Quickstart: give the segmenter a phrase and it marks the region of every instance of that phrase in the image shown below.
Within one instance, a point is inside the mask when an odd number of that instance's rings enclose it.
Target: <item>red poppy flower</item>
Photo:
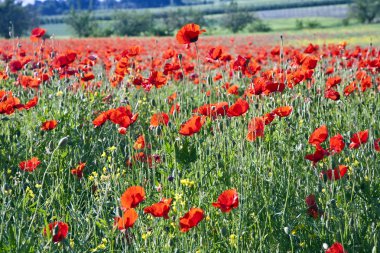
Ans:
[[[360,145],[365,144],[368,140],[368,130],[366,130],[364,131],[358,132],[353,135],[350,140],[351,142],[349,146],[350,149],[356,149],[360,147]]]
[[[305,198],[305,201],[308,207],[316,206],[317,204],[315,200],[315,195],[311,194]]]
[[[374,143],[375,150],[378,152],[380,152],[380,138],[379,138],[375,140]]]
[[[133,123],[131,117],[132,117],[132,113],[130,109],[130,106],[124,107],[122,106],[115,109],[112,109],[108,111],[109,119],[111,121],[115,124],[117,124],[121,127],[123,127],[127,128]]]
[[[167,83],[167,79],[163,73],[162,72],[154,71],[153,71],[150,76],[148,80],[149,83],[153,85],[157,88],[161,88],[163,86]]]
[[[131,125],[137,120],[138,114],[132,114],[130,106],[123,106],[103,112],[99,115],[93,120],[93,124],[96,128],[97,127],[101,126],[108,120],[112,121],[114,124],[118,124],[121,127],[127,128]]]
[[[122,217],[115,217],[114,220],[114,226],[116,226],[120,231],[124,231],[129,228],[134,226],[134,224],[138,218],[138,215],[134,208],[129,208],[124,212]]]
[[[323,214],[323,212],[319,210],[317,203],[315,199],[315,195],[311,194],[305,198],[305,201],[308,207],[307,211],[308,215],[316,219],[318,218],[320,214]]]
[[[325,253],[346,253],[346,252],[341,244],[337,242],[335,242],[331,247],[327,249]]]
[[[166,75],[170,74],[174,74],[174,79],[177,80],[181,80],[183,78],[182,73],[183,72],[177,72],[177,70],[179,70],[181,68],[179,64],[175,63],[171,64],[172,63],[166,63],[164,66],[164,70],[163,74]],[[173,102],[168,100],[168,103]],[[174,94],[176,94],[175,92]]]
[[[319,47],[318,45],[314,45],[310,43],[309,43],[308,47],[304,50],[304,53],[306,53],[310,54],[314,52],[318,51]]]
[[[125,135],[127,131],[127,128],[123,127],[119,127],[118,130],[119,133],[123,135]]]
[[[160,112],[161,113],[157,113],[153,115],[152,116],[150,122],[150,127],[158,127],[160,125],[168,125],[169,121],[169,117],[166,113]]]
[[[292,106],[282,106],[284,107],[279,107],[277,108],[273,111],[277,116],[281,117],[285,117],[289,116],[292,112],[293,108]]]
[[[23,66],[21,62],[18,60],[14,60],[9,63],[10,72],[15,73],[20,70],[21,70]]]
[[[271,93],[276,92],[280,92],[281,94],[285,88],[285,84],[283,83],[274,82],[270,81],[266,81],[263,86],[262,89],[262,93],[265,95],[269,95]]]
[[[305,76],[304,71],[300,70],[299,70],[292,72],[288,74],[286,78],[287,80],[287,84],[289,88],[292,88],[304,80]]]
[[[309,160],[313,162],[313,164],[315,164],[324,158],[328,156],[329,156],[329,152],[321,147],[320,145],[315,145],[316,149],[314,153],[313,154],[309,154],[305,156],[305,159]]]
[[[19,168],[24,171],[31,172],[35,170],[40,164],[41,163],[37,157],[34,157],[29,160],[20,162],[19,164]]]
[[[121,199],[121,208],[125,210],[129,208],[134,208],[141,202],[145,200],[145,192],[143,187],[139,186],[133,186],[131,187],[130,187],[122,194]]]
[[[95,75],[91,72],[87,72],[89,73],[85,73],[81,79],[83,82],[86,82],[94,79],[95,77]]]
[[[107,112],[103,112],[93,120],[93,125],[96,127],[102,126],[109,118],[109,113]]]
[[[239,90],[238,92],[239,86],[237,85],[233,85],[227,89],[227,94],[235,95],[239,95]]]
[[[222,116],[226,115],[227,111],[228,111],[229,107],[227,102],[218,102],[220,103],[210,104],[206,104],[197,108],[193,110],[194,113],[198,113],[205,116],[211,117],[214,119],[218,117],[218,116]]]
[[[333,170],[322,171],[321,174],[321,178],[324,178],[326,175],[327,179],[328,179],[332,181],[341,179],[347,172],[348,168],[348,166],[343,165],[339,165],[338,167]]]
[[[325,72],[326,75],[329,75],[334,73],[334,67],[330,66],[332,67],[328,67]]]
[[[52,129],[56,128],[56,127],[58,124],[56,120],[49,120],[51,121],[47,121],[43,123],[42,122],[41,130],[46,131],[52,130]]]
[[[38,27],[34,28],[31,32],[31,34],[30,38],[32,42],[37,42],[39,38],[41,38],[44,34],[45,36],[46,31],[45,29]]]
[[[341,83],[342,80],[341,77],[337,76],[335,77],[331,77],[327,79],[326,84],[326,90],[328,90],[336,86]]]
[[[152,216],[157,217],[163,217],[166,219],[168,219],[168,213],[170,210],[170,205],[172,201],[172,199],[171,198],[167,199],[163,198],[161,201],[145,208],[144,209],[144,213],[150,213]]]
[[[322,126],[316,129],[311,135],[308,142],[313,145],[317,145],[322,143],[327,139],[328,135],[328,130],[326,125],[322,125]]]
[[[264,135],[265,122],[263,118],[264,117],[256,117],[250,121],[248,125],[248,133],[246,137],[247,140],[253,142],[251,141],[255,141],[257,138],[258,137],[263,137]]]
[[[27,88],[39,88],[40,84],[41,84],[41,80],[38,78],[37,78],[30,76],[23,75],[19,75],[19,76],[17,80],[19,84],[21,84],[22,87]]]
[[[139,115],[140,114],[136,113],[132,115],[131,120],[131,124],[135,123],[137,120]]]
[[[238,195],[237,191],[234,189],[230,189],[221,193],[218,198],[217,202],[212,203],[213,206],[218,208],[223,212],[227,213],[231,211],[233,208],[237,208],[239,204]]]
[[[212,48],[210,49],[209,53],[209,57],[214,60],[218,60],[222,55],[223,54],[223,50],[221,46],[216,46],[218,47]]]
[[[132,123],[131,118],[125,115],[121,115],[118,111],[115,110],[114,112],[114,110],[110,112],[110,120],[114,123],[120,126],[121,127],[125,127],[125,128],[129,127]]]
[[[145,148],[145,140],[144,135],[140,135],[135,142],[133,146],[133,148],[137,150]]]
[[[244,73],[249,62],[249,59],[246,58],[240,55],[239,54],[233,64],[233,70],[236,71],[242,71],[240,72]]]
[[[54,243],[60,242],[60,241],[64,240],[67,236],[69,228],[68,224],[64,223],[66,222],[57,221],[59,222],[54,222],[49,224],[44,230],[44,234],[46,237],[47,233],[47,229],[49,229],[49,233],[52,235],[52,239]]]
[[[38,102],[38,98],[36,95],[35,97],[28,101],[23,108],[27,110],[36,106]]]
[[[308,69],[306,70],[315,69],[315,66],[316,68],[318,62],[318,58],[316,56],[310,55],[308,55],[304,57],[303,58],[301,61],[303,70],[304,69]]]
[[[83,171],[86,165],[86,163],[80,163],[77,167],[71,170],[71,174],[76,175],[80,180],[83,176]]]
[[[236,102],[228,108],[227,115],[227,116],[231,117],[235,117],[240,116],[247,112],[249,108],[249,106],[248,102],[240,98],[238,98]]]
[[[128,52],[128,56],[133,57],[139,55],[142,50],[143,49],[139,46],[131,46],[130,48],[129,46]]]
[[[244,73],[247,77],[251,77],[261,70],[261,67],[259,63],[252,58],[251,58],[247,64],[245,70],[244,68]],[[277,90],[277,88],[274,89]]]
[[[370,76],[365,76],[365,77],[361,79],[360,85],[360,89],[363,93],[364,92],[369,88],[371,88],[373,84],[372,83],[372,77]]]
[[[348,86],[345,87],[343,91],[345,96],[348,96],[356,90],[358,89],[356,84],[355,82],[351,82]]]
[[[175,91],[174,93],[170,95],[167,99],[168,104],[172,104],[176,99],[177,98],[177,94]]]
[[[207,31],[203,29],[201,30],[199,25],[192,23],[188,24],[187,24],[181,28],[178,32],[176,36],[178,43],[183,44],[189,44],[197,41],[200,34],[201,34]]]
[[[174,103],[176,104],[173,104],[169,112],[170,115],[175,115],[175,114],[180,112],[180,104],[178,103]]]
[[[325,98],[332,99],[330,100],[336,101],[340,99],[340,95],[339,92],[331,88],[332,89],[326,89],[324,94]]]
[[[4,113],[8,115],[13,114],[16,108],[17,109],[21,110],[23,109],[23,105],[21,104],[19,99],[15,97],[13,97],[13,95],[11,91],[8,91],[0,90],[0,114],[4,114]]]
[[[344,149],[345,145],[344,139],[343,139],[342,135],[338,134],[330,138],[329,142],[330,144],[330,150],[335,153],[339,153]]]
[[[180,134],[186,136],[190,136],[194,134],[199,132],[204,123],[204,119],[200,116],[193,116],[193,117],[188,120],[188,121],[181,125],[181,127],[179,131]]]
[[[198,208],[191,208],[184,216],[180,218],[180,231],[182,232],[186,232],[190,230],[192,228],[198,225],[198,223],[204,219],[204,212],[202,209]]]
[[[265,125],[267,125],[271,123],[275,118],[276,114],[272,112],[268,113],[267,113],[263,116],[265,123]]]

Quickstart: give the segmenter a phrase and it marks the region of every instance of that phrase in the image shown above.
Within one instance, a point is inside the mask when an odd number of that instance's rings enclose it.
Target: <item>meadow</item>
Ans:
[[[0,167],[3,171],[0,180],[0,252],[328,252],[375,252],[379,251],[380,143],[380,49],[374,44],[343,41],[353,34],[334,38],[334,30],[326,37],[305,34],[294,39],[287,35],[275,41],[261,34],[218,37],[208,36],[192,26],[193,31],[184,29],[178,38],[128,38],[42,39],[43,30],[38,30],[28,39],[0,40]],[[358,37],[365,37],[357,28]]]

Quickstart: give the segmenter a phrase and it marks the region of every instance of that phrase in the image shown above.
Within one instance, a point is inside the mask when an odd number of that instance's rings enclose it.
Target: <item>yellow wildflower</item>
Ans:
[[[110,146],[112,147],[108,147],[107,150],[111,152],[115,151],[117,148],[114,146]]]
[[[229,241],[230,245],[235,246],[237,245],[237,236],[235,234],[231,234],[229,237]]]

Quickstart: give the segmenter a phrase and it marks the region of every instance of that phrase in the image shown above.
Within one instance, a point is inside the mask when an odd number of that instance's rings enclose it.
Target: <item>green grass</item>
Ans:
[[[71,28],[71,27],[64,23],[59,23],[61,24],[47,24],[40,26],[45,29],[46,29],[49,35],[53,35],[58,38],[62,38],[73,37],[73,31]]]
[[[58,24],[45,24],[40,26],[45,29],[46,29],[49,35],[55,35],[55,38],[69,38],[76,37],[74,30],[68,25],[64,23],[60,23]],[[112,27],[114,21],[99,21],[98,23],[100,28],[105,28]]]
[[[280,42],[280,36],[283,34],[286,45],[304,45],[310,43],[324,44],[335,43],[340,43],[345,41],[352,45],[357,45],[368,46],[372,43],[373,46],[380,46],[380,24],[354,24],[347,26],[342,26],[337,19],[302,19],[303,21],[314,20],[319,20],[324,28],[307,29],[307,28],[300,30],[295,30],[295,20],[290,21],[286,20],[283,22],[276,20],[272,20],[267,22],[273,29],[273,31],[266,33],[251,33],[244,31],[238,34],[229,34],[228,30],[222,28],[208,29],[208,34],[220,36],[239,37],[250,36],[250,35],[254,36],[256,45],[278,45]]]
[[[324,252],[322,245],[340,241],[348,252],[376,252],[379,241],[379,193],[380,154],[374,151],[374,139],[380,138],[380,97],[376,85],[365,92],[357,91],[339,101],[327,100],[323,94],[327,77],[324,70],[330,65],[343,80],[337,89],[341,93],[358,69],[357,57],[352,67],[342,68],[340,64],[348,61],[342,57],[329,57],[330,51],[325,48],[326,57],[321,58],[313,76],[314,82],[310,89],[306,88],[308,80],[285,92],[247,98],[251,108],[244,116],[233,118],[221,117],[213,121],[207,119],[200,132],[190,137],[181,136],[178,132],[181,124],[191,117],[193,109],[204,104],[226,101],[231,105],[239,97],[227,94],[221,86],[228,82],[239,85],[240,96],[253,80],[236,73],[230,78],[228,66],[221,64],[214,70],[205,60],[208,50],[215,45],[216,39],[201,36],[198,45],[200,60],[195,56],[195,48],[187,49],[160,38],[155,44],[151,38],[124,40],[111,39],[107,41],[96,40],[46,41],[46,46],[58,43],[57,56],[68,48],[78,51],[80,58],[73,67],[83,69],[78,63],[95,53],[103,59],[93,68],[95,79],[101,86],[92,90],[79,85],[76,77],[61,79],[57,69],[50,80],[38,90],[28,89],[14,85],[19,73],[10,75],[8,80],[0,80],[2,89],[11,90],[23,103],[37,94],[39,98],[38,105],[30,110],[18,110],[11,115],[0,114],[0,167],[3,171],[0,177],[0,252]],[[182,61],[196,65],[195,71],[207,82],[194,85],[188,73],[182,81],[171,80],[161,89],[154,88],[149,92],[125,84],[140,72],[146,79],[151,71],[151,59],[161,59],[161,53],[171,46],[183,56]],[[307,141],[313,130],[325,124],[328,128],[330,137],[338,133],[343,135],[346,145],[342,153],[330,156],[314,166],[303,157],[315,150]],[[104,69],[103,61],[107,51],[112,48],[118,49],[107,58],[111,61],[129,46],[139,44],[145,48],[140,60],[131,59],[125,83],[115,89],[111,87]],[[147,196],[145,201],[135,208],[140,216],[133,228],[128,229],[127,236],[113,227],[114,217],[121,215],[120,196],[131,185],[140,185],[145,188]],[[119,135],[117,126],[109,122],[95,129],[92,123],[98,112],[121,106],[130,105],[140,118],[129,127],[126,135]],[[259,49],[248,45],[247,37],[237,35],[234,42],[226,38],[218,41],[236,58],[236,52],[257,54],[268,53],[261,64],[262,71],[275,69],[282,65],[279,58],[269,56],[273,46],[267,44]],[[245,138],[250,120],[285,105],[293,106],[293,112],[289,117],[277,118],[265,128],[265,136],[250,143]],[[151,147],[142,151],[161,156],[161,162],[150,168],[147,163],[139,162],[128,168],[126,161],[139,151],[133,149],[133,143],[142,133]],[[170,106],[165,98],[177,91],[181,112],[171,117],[169,125],[156,128],[149,128],[151,114],[158,112],[169,112]],[[222,213],[211,205],[222,191],[235,187],[239,194],[239,207],[228,213]],[[43,235],[43,227],[55,220],[66,221],[70,226],[68,237],[57,245]],[[206,218],[186,234],[179,231],[179,219],[193,206],[203,208]],[[169,219],[153,218],[143,213],[143,208],[159,201],[162,197],[173,198]],[[340,163],[349,166],[350,170],[343,178],[334,182],[324,181],[318,176],[321,171],[337,167]],[[313,219],[307,215],[305,199],[309,194],[315,194],[318,206],[324,213],[323,217]],[[358,149],[352,150],[348,148],[352,134],[369,129],[369,140]],[[21,172],[18,163],[34,156],[40,158],[41,164],[33,173]],[[69,172],[80,162],[87,162],[82,181]],[[41,123],[52,119],[60,121],[56,129],[46,132],[40,130]],[[364,31],[373,33],[379,26],[367,26]],[[46,71],[51,70],[52,59],[44,58],[47,65]],[[217,73],[222,73],[222,81],[211,80]],[[351,28],[352,33],[359,33],[363,26]],[[35,70],[25,69],[22,74],[32,75]],[[183,183],[184,178],[194,183],[192,187]],[[33,56],[35,45],[31,45],[28,53]],[[332,37],[337,34],[331,29],[328,33]],[[373,81],[379,76],[369,73]],[[204,92],[208,90],[212,91],[210,98]],[[289,54],[284,56],[293,61]],[[328,141],[322,145],[328,148]],[[1,70],[6,63],[1,62]],[[303,51],[304,47],[294,50]],[[349,47],[350,52],[356,49]]]
[[[270,27],[271,27],[273,31],[284,31],[297,30],[296,25],[297,20],[302,21],[304,25],[304,29],[307,31],[311,31],[313,29],[308,28],[308,26],[307,26],[309,22],[316,22],[323,28],[335,27],[339,27],[342,26],[342,19],[338,18],[316,17],[313,17],[309,18],[288,18],[265,20],[264,22],[268,23]]]

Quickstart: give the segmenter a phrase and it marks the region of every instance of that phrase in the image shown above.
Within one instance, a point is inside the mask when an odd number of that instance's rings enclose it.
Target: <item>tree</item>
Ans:
[[[0,3],[0,36],[2,37],[9,38],[11,34],[11,36],[21,36],[25,31],[29,29],[31,24],[29,20],[30,20],[28,10],[24,7],[23,7],[21,2],[17,2],[14,0],[6,0]]]
[[[94,19],[91,12],[89,11],[83,11],[79,12],[72,10],[68,16],[65,20],[65,23],[69,25],[79,37],[89,37],[93,35],[96,31],[98,29],[98,25]]]
[[[377,15],[379,15],[380,11],[380,0],[354,0],[353,4],[351,6],[351,15],[356,18],[361,22],[364,23],[370,23],[374,21]]]
[[[162,21],[163,21],[161,28],[166,31],[164,32],[166,33],[160,35],[171,35],[177,30],[186,24],[191,23],[195,23],[203,27],[207,25],[207,23],[202,12],[194,10],[191,7],[189,10],[185,11],[178,9],[174,11],[168,11],[164,17]],[[156,27],[157,29],[157,25],[156,23]]]
[[[121,0],[120,2],[127,8],[144,8],[161,7],[165,7],[170,5],[174,5],[179,6],[177,5],[182,5],[182,1],[180,0],[159,0],[161,1],[153,0]]]
[[[222,25],[228,29],[235,33],[243,29],[249,24],[256,19],[253,15],[246,11],[243,11],[238,8],[238,4],[236,2],[232,1],[230,4],[229,8],[227,10],[227,16]]]
[[[69,8],[65,0],[47,0],[43,1],[39,0],[36,0],[34,4],[34,7],[39,11],[41,15],[55,15],[64,13],[69,11]]]
[[[148,34],[152,31],[153,25],[153,19],[152,15],[148,12],[142,13],[141,14],[134,11],[130,12],[119,12],[116,16],[116,21],[114,27],[115,33],[122,36],[126,35],[131,36],[138,36],[142,34]]]
[[[97,0],[66,0],[66,2],[69,7],[69,8],[77,10],[91,10],[96,9],[99,5],[99,1]]]

